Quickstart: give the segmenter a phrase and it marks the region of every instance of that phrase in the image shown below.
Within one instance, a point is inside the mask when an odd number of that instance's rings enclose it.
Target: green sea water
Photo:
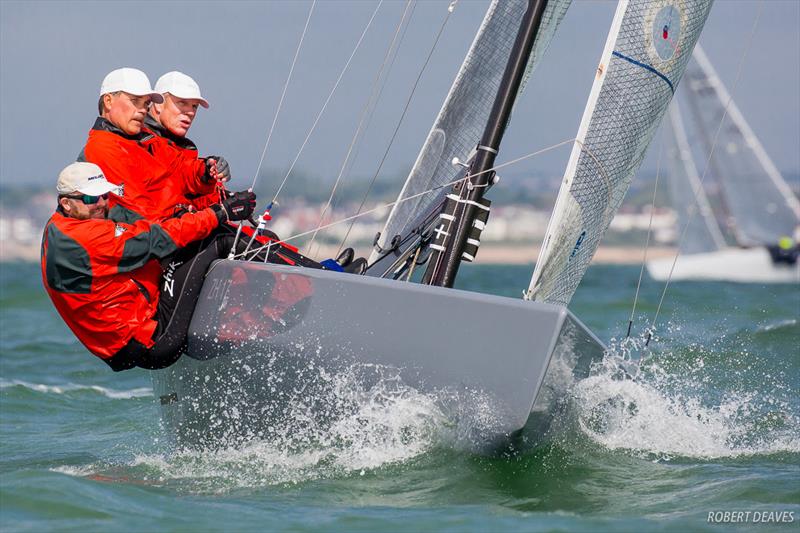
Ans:
[[[431,403],[421,395],[402,394],[365,407],[376,421],[353,425],[342,439],[297,453],[262,442],[215,452],[177,452],[167,443],[147,371],[115,373],[87,353],[58,318],[41,286],[37,265],[0,264],[0,531],[236,531],[241,530],[346,531],[799,531],[800,515],[800,285],[761,286],[720,283],[675,283],[669,288],[653,340],[645,353],[636,348],[657,307],[663,284],[644,280],[630,343],[623,343],[639,273],[638,267],[597,266],[590,269],[570,308],[611,347],[605,362],[575,388],[565,415],[557,421],[545,445],[514,456],[485,457],[466,452],[441,437],[426,415]],[[530,266],[473,266],[463,269],[459,287],[518,298],[530,278]]]

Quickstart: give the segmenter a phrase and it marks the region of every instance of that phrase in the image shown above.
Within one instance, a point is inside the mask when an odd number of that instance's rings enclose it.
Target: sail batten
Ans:
[[[712,0],[621,0],[618,6],[558,196],[526,298],[567,306],[584,274],[604,234],[621,203],[679,82],[710,10]]]

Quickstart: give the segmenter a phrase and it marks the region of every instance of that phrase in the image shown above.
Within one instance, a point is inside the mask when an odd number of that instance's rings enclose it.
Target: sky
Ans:
[[[255,174],[311,2],[206,1],[190,2],[101,2],[0,0],[0,179],[0,183],[54,183],[58,172],[77,157],[95,117],[100,83],[109,71],[124,66],[142,68],[153,82],[164,72],[177,69],[194,77],[212,108],[201,110],[189,135],[204,154],[225,155],[233,170],[232,188],[249,186]],[[788,175],[800,173],[800,0],[716,0],[700,43],[778,168]],[[497,163],[501,163],[575,137],[617,2],[574,0],[548,52],[516,106]],[[317,4],[262,166],[269,171],[259,179],[277,186],[293,160],[379,2],[323,0]],[[405,2],[386,0],[381,4],[358,50],[295,166],[298,172],[335,179],[342,165],[387,48],[399,22]],[[481,21],[488,2],[461,0],[449,18],[379,175],[403,177],[413,163]],[[418,2],[364,139],[358,146],[350,176],[365,178],[376,173],[415,81],[446,15],[449,1],[428,0]],[[568,146],[525,161],[506,170],[512,176],[560,176],[570,155]],[[657,158],[651,152],[641,172],[654,172]],[[750,36],[755,18],[759,20],[750,46]]]

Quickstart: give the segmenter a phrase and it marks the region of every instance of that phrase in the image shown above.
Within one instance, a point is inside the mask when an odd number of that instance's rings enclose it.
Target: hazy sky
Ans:
[[[108,71],[123,66],[141,67],[154,82],[163,72],[178,69],[196,78],[212,108],[201,111],[190,134],[204,154],[222,154],[231,161],[235,185],[248,185],[254,175],[310,2],[120,2],[18,1],[0,0],[0,179],[54,182],[58,172],[80,152],[95,116],[100,82]],[[763,11],[738,85],[734,82],[760,2],[745,0],[716,0],[700,42],[779,169],[788,173],[800,173],[800,3],[796,0],[763,0]],[[500,163],[575,136],[617,2],[575,0],[548,53],[517,106],[499,158]],[[295,156],[314,119],[377,4],[377,0],[349,2],[319,1],[264,166],[268,169],[286,169]],[[352,64],[296,167],[304,172],[336,177],[376,74],[404,7],[404,2],[384,0]],[[416,92],[382,174],[399,174],[411,166],[482,18],[488,2],[460,0]],[[370,176],[374,173],[418,73],[447,11],[448,1],[419,1],[354,167],[353,176]],[[561,175],[567,162],[569,146],[523,163],[508,173]],[[645,169],[654,169],[655,156],[645,161]]]

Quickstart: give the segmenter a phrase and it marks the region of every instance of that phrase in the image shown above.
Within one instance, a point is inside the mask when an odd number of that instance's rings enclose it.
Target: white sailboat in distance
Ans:
[[[685,98],[676,98],[670,109],[670,126],[673,143],[669,158],[668,192],[678,220],[680,240],[679,257],[649,260],[646,266],[651,277],[658,281],[673,280],[706,280],[760,283],[800,283],[800,267],[798,241],[800,237],[800,203],[771,160],[719,78],[699,44],[686,71],[682,92]],[[695,160],[698,155],[710,164],[705,174],[713,179],[719,193],[713,206],[706,193],[709,178],[702,183]],[[714,139],[723,117],[725,117],[715,145]],[[691,141],[687,129],[692,131]]]

